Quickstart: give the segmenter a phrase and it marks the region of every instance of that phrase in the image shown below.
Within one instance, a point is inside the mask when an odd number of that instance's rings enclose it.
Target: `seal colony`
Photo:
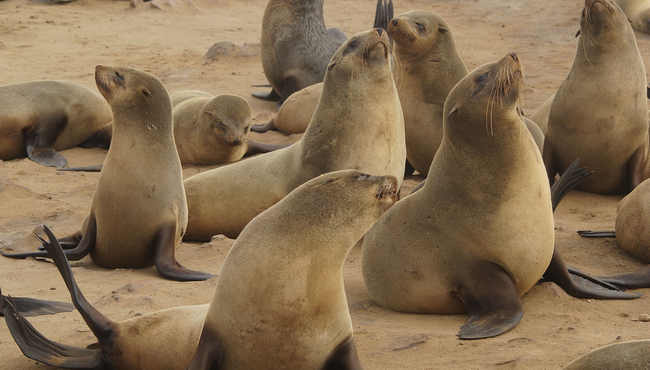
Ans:
[[[562,172],[579,156],[585,165],[594,171],[594,175],[578,185],[578,189],[601,194],[627,193],[648,177],[648,107],[646,99],[647,83],[644,64],[641,58],[632,27],[621,9],[610,0],[587,0],[582,14],[575,58],[566,78],[555,93],[549,112],[543,155],[549,179],[552,183],[558,172]]]
[[[328,65],[320,101],[308,128],[301,140],[289,147],[195,175],[185,180],[184,185],[187,196],[189,216],[185,240],[208,241],[214,235],[222,234],[230,238],[236,238],[249,221],[264,210],[276,203],[299,185],[323,173],[344,169],[355,169],[371,173],[389,174],[397,177],[399,187],[403,178],[406,154],[402,111],[391,72],[389,40],[386,32],[380,28],[353,35],[334,55]]]
[[[58,151],[71,148],[81,144],[112,119],[110,107],[99,94],[81,85],[72,82],[47,80],[12,84],[0,87],[0,156],[0,160],[9,160],[17,158],[26,157],[42,165],[54,167],[67,167],[67,161]]]
[[[171,101],[165,88],[157,78],[139,70],[123,67],[114,68],[96,66],[95,77],[98,88],[110,105],[113,112],[114,129],[112,142],[97,184],[90,212],[80,232],[62,239],[66,247],[71,248],[65,252],[71,260],[78,260],[89,254],[97,265],[107,268],[141,268],[155,265],[159,273],[166,278],[178,280],[206,280],[214,275],[184,269],[174,258],[174,250],[181,241],[187,224],[187,205],[183,188],[181,166],[174,142]],[[46,252],[1,254],[13,258],[24,258],[32,256],[48,257]]]
[[[259,93],[252,93],[255,97],[267,100],[279,100],[278,106],[282,105],[286,99],[294,93],[306,87],[323,81],[326,69],[331,58],[346,40],[345,36],[341,30],[327,31],[323,15],[323,6],[324,0],[269,0],[266,7],[262,23],[261,46],[261,53],[263,70],[273,90],[269,94]],[[387,28],[387,24],[393,15],[393,9],[392,0],[387,3],[383,0],[378,0],[373,28]]]
[[[49,241],[41,240],[68,286],[73,302],[100,343],[90,349],[72,347],[53,342],[45,338],[9,304],[5,321],[25,356],[61,368],[116,369],[220,369],[336,369],[340,368],[361,369],[352,338],[352,326],[343,285],[342,268],[347,255],[356,242],[378,217],[397,201],[397,178],[390,176],[370,176],[354,170],[346,170],[320,176],[300,186],[280,202],[255,218],[232,246],[220,271],[214,297],[209,305],[179,307],[161,311],[117,323],[110,320],[88,303],[76,283],[61,247],[49,229],[44,228]],[[268,260],[282,260],[282,265],[269,264]]]

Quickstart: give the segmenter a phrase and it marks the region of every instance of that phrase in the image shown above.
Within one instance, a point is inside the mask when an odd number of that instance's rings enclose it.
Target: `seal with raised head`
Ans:
[[[404,116],[407,157],[408,161],[420,174],[427,176],[431,163],[442,139],[443,129],[443,109],[447,96],[451,90],[468,72],[467,68],[457,52],[450,27],[441,16],[430,11],[422,10],[414,10],[392,19],[389,23],[387,31],[394,42],[396,61],[395,78]]]
[[[523,311],[519,297],[535,285],[545,273],[554,254],[554,225],[551,195],[540,153],[531,135],[523,128],[521,114],[517,106],[523,84],[522,67],[517,55],[512,52],[497,62],[481,66],[460,81],[449,94],[444,109],[444,132],[441,145],[433,160],[424,187],[399,202],[375,223],[362,240],[362,270],[367,289],[373,300],[382,307],[398,311],[414,313],[459,314],[469,312],[470,317],[459,333],[460,339],[472,339],[496,336],[514,327],[522,317]]]
[[[112,119],[111,109],[102,96],[84,86],[72,82],[47,80],[13,84],[0,87],[0,149],[0,160],[8,160],[25,157],[45,166],[62,167],[67,166],[67,161],[58,151],[71,148],[82,143]]]
[[[97,65],[95,75],[98,88],[111,106],[114,128],[112,141],[94,195],[89,216],[85,221],[80,232],[62,239],[67,247],[72,247],[65,253],[73,260],[81,259],[89,253],[92,259],[97,265],[108,268],[141,268],[155,265],[159,273],[167,278],[179,280],[206,280],[214,275],[184,269],[174,258],[174,252],[184,234],[187,223],[187,205],[184,191],[181,166],[174,142],[171,101],[163,84],[155,77],[142,71],[124,67],[111,68]],[[24,258],[30,256],[47,256],[47,252],[29,252],[3,255],[16,258]]]
[[[389,39],[385,31],[379,28],[353,35],[335,54],[328,65],[320,101],[307,130],[301,139],[289,147],[192,176],[184,182],[188,202],[189,218],[185,239],[190,240],[209,240],[213,235],[222,234],[234,239],[252,218],[277,202],[302,183],[323,173],[346,169],[357,169],[369,173],[394,175],[401,185],[405,164],[405,152],[403,116],[391,71]]]
[[[304,184],[252,221],[234,243],[223,264],[211,305],[181,307],[160,311],[117,323],[111,321],[90,305],[80,292],[58,243],[50,231],[46,230],[50,243],[43,241],[70,290],[73,302],[99,341],[99,348],[85,349],[66,346],[47,340],[14,310],[9,310],[6,320],[11,333],[26,356],[57,367],[101,369],[187,369],[192,355],[196,352],[190,368],[233,369],[361,369],[353,343],[351,320],[343,286],[342,268],[349,250],[377,218],[397,200],[397,179],[391,176],[370,176],[354,170],[346,170],[320,176]],[[268,260],[283,261],[281,265],[269,264]]]
[[[650,33],[650,1],[646,0],[614,0],[620,7],[630,21],[633,28],[641,32]]]
[[[291,94],[313,84],[322,82],[330,59],[345,41],[345,35],[340,31],[327,31],[323,15],[323,6],[324,0],[269,0],[265,10],[262,23],[261,46],[261,54],[263,70],[273,90],[269,94],[259,93],[252,93],[256,97],[268,100],[279,100],[278,106],[282,105]],[[393,13],[392,0],[387,4],[382,0],[378,0],[373,28],[385,28]]]
[[[585,0],[575,58],[567,76],[558,89],[550,107],[543,154],[549,180],[552,182],[558,172],[562,172],[578,157],[582,159],[582,163],[594,171],[594,175],[578,185],[578,189],[601,194],[627,193],[647,178],[648,122],[648,108],[646,98],[647,84],[644,64],[641,58],[632,27],[621,9],[610,0]]]

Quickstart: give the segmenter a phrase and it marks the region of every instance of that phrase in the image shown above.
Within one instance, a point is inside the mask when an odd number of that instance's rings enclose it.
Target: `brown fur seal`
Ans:
[[[174,258],[175,247],[180,243],[187,225],[187,205],[183,188],[181,165],[174,143],[171,101],[166,90],[160,81],[147,73],[129,68],[112,68],[97,65],[95,75],[98,88],[112,108],[114,119],[114,135],[94,195],[90,213],[79,233],[63,239],[71,250],[66,251],[70,259],[77,260],[88,254],[97,265],[108,268],[140,268],[155,265],[159,273],[167,278],[179,280],[205,280],[213,275],[184,269]],[[18,258],[30,256],[48,256],[44,251],[2,255]]]
[[[209,240],[213,235],[222,234],[234,239],[252,218],[277,202],[302,183],[323,173],[344,169],[356,169],[371,173],[396,175],[401,185],[405,163],[404,129],[402,112],[391,72],[389,40],[386,32],[380,29],[360,33],[352,37],[336,52],[327,68],[322,94],[316,111],[307,130],[301,140],[289,147],[192,176],[184,181],[189,211],[188,228],[184,238],[188,240]]]
[[[384,211],[397,200],[397,180],[393,177],[372,177],[353,170],[348,170],[320,176],[299,187],[282,201],[259,216],[250,224],[233,245],[221,269],[215,295],[210,305],[182,307],[157,312],[118,323],[110,321],[90,305],[78,288],[58,243],[50,231],[46,232],[52,243],[44,242],[66,282],[75,305],[99,341],[99,348],[85,349],[71,347],[52,342],[43,337],[19,314],[9,311],[6,320],[12,334],[26,356],[51,365],[64,368],[79,367],[95,369],[186,369],[195,350],[197,354],[190,368],[194,369],[201,360],[210,361],[212,354],[223,354],[220,369],[233,369],[232,362],[258,361],[258,366],[246,364],[245,369],[329,369],[325,364],[334,365],[342,363],[360,369],[352,340],[352,328],[343,286],[342,267],[349,251],[357,240]],[[254,353],[238,346],[242,335],[246,335],[245,346],[252,346]],[[268,264],[268,260],[283,260],[281,265]],[[291,219],[292,227],[287,228],[284,220]]]
[[[612,344],[596,349],[577,359],[562,369],[564,370],[594,370],[598,369],[617,370],[647,370],[650,365],[650,340],[639,340]]]
[[[8,160],[25,157],[45,166],[62,167],[67,166],[67,161],[58,151],[77,146],[89,138],[92,134],[112,120],[111,109],[101,95],[81,85],[72,82],[47,80],[13,84],[0,87],[0,160]]]
[[[585,165],[594,171],[594,175],[578,185],[579,189],[600,194],[627,193],[647,178],[645,168],[648,146],[648,108],[646,98],[646,81],[645,68],[639,52],[633,31],[625,15],[619,7],[609,0],[586,0],[580,25],[580,32],[576,54],[568,75],[558,89],[550,109],[543,156],[550,181],[555,178],[556,173],[563,172],[575,158],[580,157]]]
[[[650,1],[646,0],[613,0],[623,11],[631,23],[632,27],[641,32],[650,33]]]
[[[333,38],[332,33],[326,29],[323,14],[323,6],[324,0],[269,0],[265,10],[262,24],[261,47],[261,55],[264,72],[273,89],[269,94],[253,93],[255,97],[270,100],[279,100],[278,106],[282,105],[291,94],[313,84],[322,82],[330,59],[344,42],[340,36]],[[374,28],[386,28],[387,21],[392,18],[392,0],[387,5],[378,0]],[[341,36],[343,32],[334,32]]]
[[[441,145],[433,160],[424,187],[399,202],[375,223],[362,240],[362,270],[368,293],[380,306],[397,311],[417,313],[456,314],[469,312],[470,317],[459,333],[460,339],[472,339],[496,336],[514,327],[522,317],[523,311],[519,297],[531,288],[544,275],[554,254],[554,225],[551,197],[541,156],[531,136],[522,126],[521,114],[517,106],[523,84],[522,68],[518,57],[513,52],[495,63],[481,66],[459,82],[448,95],[444,111],[444,132]]]
[[[451,90],[468,72],[456,49],[450,27],[442,17],[430,11],[416,10],[401,15],[391,20],[388,27],[388,32],[395,44],[396,63],[395,78],[404,116],[407,154],[408,161],[420,174],[427,176],[431,163],[442,139],[443,107],[448,94]]]
[[[278,111],[275,117],[265,124],[252,126],[250,131],[259,132],[265,132],[270,130],[279,131],[291,135],[305,132],[310,122],[319,100],[322,93],[322,82],[320,82],[306,87],[296,92],[286,99]]]

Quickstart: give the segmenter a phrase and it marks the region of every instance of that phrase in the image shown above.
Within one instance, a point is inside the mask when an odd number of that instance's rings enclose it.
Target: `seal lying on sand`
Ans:
[[[600,194],[628,193],[647,177],[648,125],[647,84],[644,64],[641,58],[633,31],[623,11],[610,0],[586,0],[581,21],[577,49],[573,63],[567,76],[558,89],[550,107],[543,156],[549,180],[553,181],[557,173],[563,172],[575,158],[582,158],[582,163],[594,171],[594,175],[578,185],[579,189]]]
[[[405,149],[403,115],[391,71],[389,41],[386,32],[380,28],[353,35],[334,55],[327,69],[320,102],[308,128],[301,140],[289,147],[195,175],[185,180],[184,184],[188,202],[189,217],[185,240],[206,241],[218,233],[235,239],[248,222],[261,212],[277,202],[302,183],[323,173],[344,169],[356,169],[370,173],[388,174],[397,177],[399,186],[404,175]]]
[[[392,176],[372,177],[353,170],[347,170],[323,175],[304,184],[252,221],[234,243],[223,264],[212,302],[208,305],[174,308],[145,315],[118,323],[112,322],[89,304],[79,289],[57,241],[47,228],[46,233],[51,243],[43,242],[63,276],[75,305],[99,341],[99,348],[84,349],[67,346],[47,340],[19,314],[9,308],[6,320],[11,333],[26,356],[53,366],[67,368],[114,369],[186,369],[196,348],[190,369],[200,368],[200,364],[221,364],[218,369],[330,369],[339,368],[360,369],[352,338],[352,326],[343,286],[342,269],[346,256],[355,243],[378,217],[397,200],[397,180]],[[268,261],[283,261],[279,265]],[[213,355],[224,356],[218,360]]]
[[[81,85],[72,82],[47,80],[13,84],[0,87],[0,149],[0,160],[8,160],[25,157],[45,166],[62,167],[67,166],[67,161],[58,151],[74,147],[82,143],[112,119],[111,109],[101,95]]]
[[[646,0],[613,0],[618,5],[619,5],[631,23],[632,27],[641,32],[650,33],[650,1]]]
[[[593,370],[597,369],[618,370],[647,370],[650,363],[650,340],[639,340],[620,343],[615,343],[596,349],[577,359],[562,369],[564,370]]]
[[[61,240],[71,249],[65,252],[71,260],[78,260],[89,254],[97,265],[108,268],[140,268],[155,265],[159,273],[167,278],[178,280],[206,280],[214,275],[184,269],[174,258],[174,252],[184,234],[187,222],[187,205],[183,187],[181,165],[174,143],[171,102],[168,93],[158,79],[142,71],[123,67],[114,68],[96,66],[96,78],[97,86],[111,106],[114,118],[114,135],[94,195],[89,217],[85,221],[81,231]],[[48,257],[44,251],[1,255],[16,258],[35,256]]]
[[[512,53],[497,61],[480,67],[464,78],[452,89],[445,104],[443,141],[432,162],[426,182],[420,190],[401,200],[374,224],[362,240],[362,270],[367,289],[373,300],[382,307],[403,312],[449,314],[469,313],[470,317],[459,333],[460,339],[472,339],[496,336],[516,326],[523,314],[519,297],[535,285],[545,273],[554,256],[554,235],[553,204],[541,157],[531,135],[522,128],[521,114],[517,107],[523,85],[522,67],[517,55]],[[626,297],[625,293],[613,292],[610,297]],[[564,268],[564,277],[573,282]]]
[[[273,89],[269,94],[259,93],[252,93],[256,97],[268,100],[279,100],[278,106],[282,105],[291,94],[307,86],[322,82],[330,59],[345,41],[342,31],[328,31],[325,26],[323,14],[323,6],[324,0],[269,0],[263,18],[261,40],[261,55],[264,72]],[[373,28],[387,28],[388,21],[393,17],[393,9],[392,0],[387,4],[382,0],[378,0]],[[333,33],[338,34],[336,38],[331,37]]]

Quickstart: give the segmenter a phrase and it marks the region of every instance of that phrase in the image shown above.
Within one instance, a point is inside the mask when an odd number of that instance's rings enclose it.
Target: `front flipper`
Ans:
[[[255,142],[247,139],[248,148],[244,156],[245,157],[261,153],[266,153],[285,148],[293,144],[267,144]]]
[[[250,129],[251,131],[260,133],[264,133],[268,131],[277,131],[277,130],[274,123],[275,117],[268,122],[264,124],[256,125],[252,125]]]
[[[73,247],[74,240],[78,239],[79,233],[63,238],[66,242],[66,247],[65,254],[68,260],[76,261],[81,259],[90,253],[91,249],[94,247],[96,238],[96,223],[94,215],[91,213],[84,233],[77,245]],[[49,258],[51,257],[47,251],[29,252],[8,254],[0,251],[0,255],[11,258],[21,258],[34,257]],[[40,236],[35,236],[42,243],[46,250],[48,249],[44,246],[49,242],[43,240]],[[61,247],[61,245],[57,239],[52,235],[58,246]]]
[[[253,96],[260,99],[270,101],[276,101],[280,100],[280,96],[274,89],[270,91],[272,92],[267,93],[253,92],[252,95]]]
[[[357,354],[353,338],[352,336],[338,345],[328,359],[322,369],[323,370],[361,370],[362,367]]]
[[[206,369],[215,370],[219,370],[223,368],[223,355],[222,350],[215,334],[213,333],[212,328],[204,326],[196,350],[188,367],[187,370],[202,370]]]
[[[493,337],[506,332],[516,326],[523,316],[523,309],[513,281],[503,268],[489,261],[481,260],[471,266],[471,273],[467,273],[467,279],[462,282],[458,290],[459,297],[467,307],[470,316],[466,324],[462,326],[458,335],[460,339],[477,339]]]
[[[210,279],[213,275],[202,272],[186,269],[177,262],[174,255],[176,244],[175,236],[176,230],[176,223],[161,227],[155,237],[155,264],[158,272],[164,277],[172,280],[181,281],[198,281]]]
[[[375,16],[373,28],[381,28],[385,30],[388,30],[388,25],[390,21],[393,17],[394,13],[392,0],[389,0],[387,4],[385,0],[378,0],[376,7],[376,11]]]
[[[101,165],[90,166],[80,167],[74,167],[58,168],[57,171],[72,171],[93,172],[99,172],[103,169],[103,164],[99,164]]]
[[[56,141],[60,131],[64,128],[67,123],[67,117],[64,113],[50,115],[49,117],[39,117],[26,134],[26,146],[28,158],[42,165],[53,167],[65,167],[68,161],[59,153],[54,150],[53,146]]]
[[[25,356],[35,360],[58,368],[77,369],[104,369],[105,366],[102,360],[102,351],[99,349],[87,349],[69,346],[49,340],[36,330],[25,318],[19,311],[14,301],[9,297],[4,308],[5,320],[11,334],[19,347]]]
[[[616,235],[614,231],[598,231],[584,230],[580,230],[576,232],[581,236],[585,237],[602,238],[616,238]]]

